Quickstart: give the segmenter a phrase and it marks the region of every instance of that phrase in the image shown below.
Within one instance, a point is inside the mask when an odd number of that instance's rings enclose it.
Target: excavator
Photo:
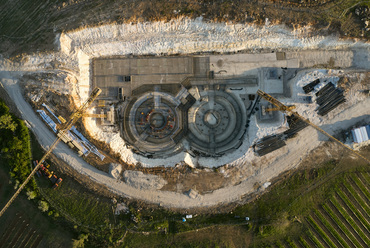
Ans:
[[[353,149],[347,145],[346,145],[313,123],[299,114],[292,110],[296,107],[294,106],[287,106],[282,103],[270,95],[266,93],[261,90],[258,90],[257,93],[258,95],[276,107],[274,108],[269,108],[265,110],[267,111],[271,111],[278,110],[290,116],[292,115],[300,119],[320,132],[331,139],[332,140],[348,150],[352,152],[365,161],[370,164],[370,160],[363,156],[358,152]]]
[[[60,131],[62,135],[57,138],[52,144],[44,155],[39,161],[35,167],[26,179],[3,208],[0,212],[0,217],[2,216],[7,209],[12,203],[30,180],[39,169],[41,165],[46,158],[54,149],[61,139],[60,137],[62,137],[64,133],[65,132],[70,129],[79,118],[83,116],[86,110],[95,100],[100,94],[101,93],[101,89],[99,88],[95,88],[92,92],[88,99],[85,101],[81,107],[71,114],[69,120],[64,123]]]

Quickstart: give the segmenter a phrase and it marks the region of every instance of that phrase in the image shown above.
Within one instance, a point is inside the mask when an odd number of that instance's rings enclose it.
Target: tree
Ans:
[[[9,112],[9,108],[6,106],[4,101],[0,99],[0,115],[5,114],[3,113],[7,113]]]
[[[34,199],[37,195],[38,194],[34,191],[27,191],[27,193],[26,193],[28,197],[28,200]]]
[[[10,114],[5,114],[1,116],[0,117],[0,129],[8,129],[12,131],[13,133],[16,130],[17,126],[17,125],[13,120]]]
[[[87,241],[88,241],[89,234],[81,234],[77,237],[79,238],[75,240],[74,238],[73,243],[73,248],[83,248],[85,246],[84,242]]]
[[[12,152],[21,151],[23,152],[23,142],[17,137],[15,137],[11,140],[9,140],[8,145],[9,148]],[[21,154],[23,154],[22,152]]]
[[[49,207],[48,203],[45,201],[41,201],[39,202],[39,206],[38,208],[43,212],[44,212],[48,211]]]

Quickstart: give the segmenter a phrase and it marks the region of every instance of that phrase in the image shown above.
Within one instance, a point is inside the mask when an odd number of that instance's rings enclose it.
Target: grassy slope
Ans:
[[[341,185],[346,179],[346,175],[351,175],[357,171],[368,171],[367,166],[360,161],[344,160],[337,162],[329,162],[320,166],[319,168],[298,170],[293,174],[272,187],[270,191],[252,203],[241,206],[233,210],[233,214],[225,214],[209,216],[198,216],[192,220],[191,224],[177,221],[178,231],[181,230],[181,226],[187,226],[190,231],[182,233],[170,233],[166,235],[145,235],[137,233],[129,233],[126,237],[123,247],[164,247],[174,245],[177,247],[213,247],[217,245],[220,247],[246,247],[246,243],[253,247],[263,247],[271,245],[273,243],[285,241],[288,237],[296,242],[306,233],[307,227],[303,221],[320,205],[327,201],[328,198],[335,193],[337,185]],[[240,216],[241,219],[247,216],[251,218],[249,232],[247,225],[231,225],[219,226],[208,228],[201,228],[197,231],[200,222],[222,218],[224,223],[228,222],[232,223],[236,216]],[[200,231],[203,235],[198,235]]]
[[[44,214],[42,214],[35,204],[27,199],[25,195],[21,194],[15,201],[8,209],[6,213],[0,220],[0,233],[2,234],[7,226],[13,219],[16,213],[20,213],[28,218],[31,226],[38,231],[37,232],[42,234],[44,239],[41,244],[41,247],[51,247],[55,243],[61,246],[56,247],[70,247],[72,242],[72,238],[74,238],[74,234],[64,228],[48,217]],[[2,188],[0,195],[1,203],[10,196],[9,192],[13,193],[12,185],[4,185],[4,191]],[[0,169],[1,179],[5,179],[6,183],[9,179],[6,173],[5,174],[2,168]]]
[[[117,0],[113,1],[87,0],[72,4],[64,4],[65,0],[32,1],[26,0],[0,1],[0,48],[0,52],[8,56],[23,52],[50,50],[54,48],[54,36],[61,31],[75,29],[88,25],[92,26],[104,23],[167,20],[183,15],[194,18],[202,15],[206,20],[260,23],[264,23],[266,18],[274,22],[284,23],[290,26],[297,24],[305,25],[309,23],[314,24],[317,29],[332,32],[339,32],[342,36],[353,37],[361,37],[361,30],[364,26],[363,17],[355,14],[356,6],[370,6],[370,2],[358,0],[333,0],[323,4],[319,1],[310,3],[297,4],[298,1],[288,1],[284,0],[276,1],[267,0],[263,1],[225,1],[221,0],[207,1],[188,0],[184,1],[173,1],[149,0],[135,1]],[[370,32],[366,31],[365,37],[370,38]]]
[[[49,247],[55,242],[65,247],[70,246],[73,238],[74,234],[67,230],[66,230],[56,223],[50,218],[40,212],[34,202],[30,202],[24,194],[20,194],[18,197],[8,209],[6,213],[0,218],[0,236],[1,236],[13,219],[15,217],[16,213],[20,213],[28,218],[30,222],[30,226],[35,229],[36,229],[38,233],[42,233],[44,238],[41,244],[44,247]],[[9,174],[8,170],[5,165],[0,158],[0,164],[3,166],[0,166],[0,205],[2,208],[7,199],[8,200],[15,191],[12,184],[9,184]]]
[[[51,188],[51,182],[44,177],[38,178],[36,180],[42,194],[60,213],[75,224],[97,228],[102,225],[113,222],[112,209],[112,202],[108,198],[99,196],[82,187],[79,183],[69,176],[63,174],[57,170],[55,165],[51,164],[50,171],[54,171],[57,176],[62,178],[63,180],[59,188],[55,190]],[[43,150],[33,137],[31,144],[32,144],[33,157],[36,159],[39,158],[43,155]]]
[[[144,236],[136,233],[130,233],[126,236],[125,240],[121,246],[124,247],[185,247],[247,247],[250,245],[252,237],[251,232],[246,229],[245,226],[218,226],[199,230],[194,232],[182,233],[175,235],[170,235],[166,236],[162,235],[154,234]]]

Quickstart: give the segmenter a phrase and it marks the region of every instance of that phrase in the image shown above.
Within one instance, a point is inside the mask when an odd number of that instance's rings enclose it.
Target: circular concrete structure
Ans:
[[[156,130],[161,129],[166,126],[167,126],[168,122],[168,115],[165,115],[159,112],[151,112],[153,113],[149,114],[149,123],[151,128]]]
[[[148,88],[137,97],[132,98],[125,108],[122,123],[121,132],[124,138],[134,151],[150,158],[166,157],[171,156],[180,151],[189,151],[192,155],[209,156],[221,156],[227,152],[234,150],[241,145],[246,128],[247,118],[245,107],[245,103],[235,95],[225,91],[207,90],[199,92],[199,96],[197,101],[184,87],[173,95],[168,92],[162,92],[160,89]]]
[[[219,112],[212,110],[208,110],[206,114],[204,116],[204,122],[208,127],[213,128],[217,127],[221,122],[222,118],[221,114]]]
[[[188,138],[192,148],[201,154],[215,156],[221,155],[227,151],[238,147],[241,143],[241,139],[246,129],[246,118],[245,107],[233,96],[227,92],[210,90],[201,93],[201,98],[189,109],[188,116],[189,133]]]
[[[176,109],[180,102],[170,94],[162,92],[148,92],[132,100],[125,112],[124,125],[123,132],[125,140],[138,151],[148,156],[163,155],[163,153],[172,153],[177,143],[174,141],[176,136],[182,132],[181,110]]]
[[[168,104],[161,102],[159,106],[154,106],[152,99],[154,98],[149,98],[142,103],[136,108],[132,114],[136,116],[133,120],[132,118],[129,124],[133,126],[133,130],[137,137],[138,138],[144,138],[144,133],[149,138],[156,138],[156,143],[160,143],[160,140],[172,134],[174,130],[178,123],[177,122],[176,113],[173,106],[169,103]]]

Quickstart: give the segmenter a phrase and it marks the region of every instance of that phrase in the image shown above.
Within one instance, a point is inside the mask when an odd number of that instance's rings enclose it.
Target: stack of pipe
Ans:
[[[317,79],[312,82],[304,86],[303,89],[305,93],[306,94],[307,94],[315,89],[313,88],[320,83],[320,79]]]
[[[254,150],[257,154],[259,156],[263,156],[280,148],[286,145],[285,141],[283,140],[282,135],[271,135],[263,138],[258,141],[257,142],[254,146]]]
[[[287,130],[283,133],[287,139],[295,137],[296,134],[303,129],[308,126],[308,124],[299,118],[294,115],[290,115],[292,116],[288,116],[287,119],[289,125],[289,129]]]
[[[342,103],[346,101],[344,96],[343,94],[343,90],[337,88],[330,82],[315,94],[318,97],[316,101],[319,105],[319,107],[315,110],[317,110],[319,115],[323,116],[327,114],[335,108]]]
[[[293,114],[293,115],[287,117],[287,120],[289,125],[289,129],[284,132],[280,134],[267,136],[257,141],[257,143],[253,146],[254,150],[258,156],[263,156],[282,147],[286,145],[285,140],[295,137],[297,133],[309,125],[305,122]]]

